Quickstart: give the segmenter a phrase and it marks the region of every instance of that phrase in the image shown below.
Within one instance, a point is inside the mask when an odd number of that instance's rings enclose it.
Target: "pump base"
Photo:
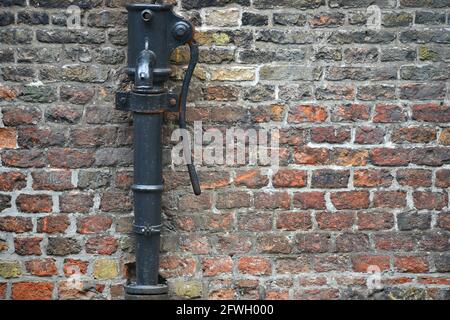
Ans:
[[[152,295],[134,295],[125,293],[125,300],[169,300],[169,298],[168,294]]]
[[[127,294],[134,295],[160,295],[167,294],[168,290],[168,286],[164,284],[152,285],[138,285],[133,283],[125,286],[125,291]]]

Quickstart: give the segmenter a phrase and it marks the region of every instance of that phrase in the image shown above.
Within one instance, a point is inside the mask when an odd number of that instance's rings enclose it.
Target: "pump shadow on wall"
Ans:
[[[172,5],[156,4],[133,4],[127,6],[128,14],[128,62],[127,73],[132,83],[131,91],[119,91],[116,95],[116,109],[133,112],[134,158],[134,183],[132,187],[134,199],[134,218],[133,231],[136,235],[136,246],[135,281],[131,282],[125,287],[126,299],[167,299],[168,286],[158,277],[161,224],[161,196],[163,189],[162,166],[162,133],[163,113],[168,112],[179,112],[179,127],[185,129],[186,102],[191,78],[198,60],[198,47],[193,39],[194,29],[191,23],[174,14]],[[171,74],[169,62],[170,56],[174,49],[185,44],[189,45],[191,56],[180,94],[169,91],[165,86]],[[199,181],[191,160],[188,169],[194,192],[197,196],[201,193]]]

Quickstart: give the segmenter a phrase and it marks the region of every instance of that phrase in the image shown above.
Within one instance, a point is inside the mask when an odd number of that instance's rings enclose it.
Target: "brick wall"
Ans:
[[[232,166],[204,166],[199,169],[204,192],[199,198],[192,194],[187,173],[182,168],[170,169],[170,133],[176,126],[176,116],[168,114],[165,134],[166,158],[161,276],[168,280],[173,295],[191,298],[285,299],[416,298],[450,298],[450,216],[448,212],[450,177],[450,107],[448,102],[449,44],[449,0],[178,0],[178,10],[195,21],[202,56],[192,85],[189,121],[202,119],[204,127],[253,128],[270,121],[280,122],[281,167],[277,174],[267,174],[262,167]],[[126,17],[123,0],[0,0],[0,153],[0,299],[70,299],[121,299],[123,283],[133,273],[132,200],[130,191],[132,155],[131,119],[127,114],[113,110],[114,93],[123,76],[126,59]],[[82,29],[66,28],[66,7],[73,3],[82,7]],[[174,56],[174,80],[181,78],[187,51],[179,49]],[[367,285],[368,271],[379,268],[382,289],[372,291]],[[381,28],[372,28],[373,12],[366,7],[376,3],[382,11]],[[74,270],[80,271],[83,286],[71,286]]]

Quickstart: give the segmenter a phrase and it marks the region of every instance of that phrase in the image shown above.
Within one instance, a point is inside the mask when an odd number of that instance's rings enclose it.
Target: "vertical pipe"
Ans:
[[[161,224],[161,197],[163,181],[162,176],[162,126],[163,114],[159,113],[151,114],[135,112],[133,117],[134,133],[134,183],[133,187],[134,201],[135,226],[144,226],[153,227]],[[136,265],[137,285],[157,285],[158,281],[160,238],[159,232],[148,234],[136,234]]]

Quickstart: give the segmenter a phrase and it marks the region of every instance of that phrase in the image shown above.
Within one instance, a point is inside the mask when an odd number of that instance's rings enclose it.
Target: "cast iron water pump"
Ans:
[[[185,115],[187,98],[190,81],[198,59],[198,47],[193,39],[194,30],[191,23],[174,14],[172,5],[156,4],[133,4],[127,6],[128,14],[128,74],[133,84],[130,91],[119,91],[116,95],[116,109],[133,112],[134,158],[134,183],[132,187],[134,198],[134,218],[133,230],[136,235],[136,283],[130,283],[125,287],[126,297],[130,299],[159,299],[167,297],[167,285],[158,283],[161,218],[161,194],[163,190],[162,165],[162,133],[163,113],[167,111],[179,112],[179,124],[181,128],[186,128]],[[165,87],[165,83],[169,78],[171,71],[169,64],[170,54],[175,48],[185,44],[189,44],[191,57],[180,94],[168,91]],[[201,192],[197,175],[192,161],[187,165],[194,192],[198,196]]]

